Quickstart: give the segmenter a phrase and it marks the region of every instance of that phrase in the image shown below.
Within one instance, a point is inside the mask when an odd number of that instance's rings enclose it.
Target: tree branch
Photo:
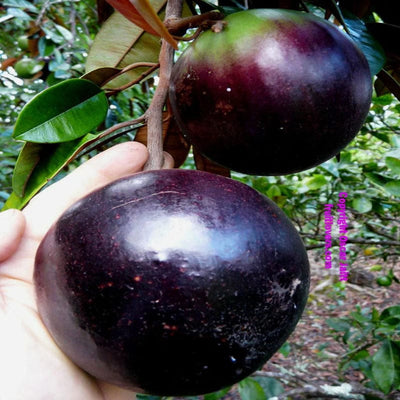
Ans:
[[[172,35],[181,36],[185,34],[187,30],[193,28],[200,27],[204,29],[210,28],[215,22],[224,18],[224,15],[220,12],[216,10],[208,12],[201,14],[183,18],[171,18],[165,21],[165,24],[168,30]]]
[[[146,117],[148,128],[147,146],[149,151],[149,158],[145,166],[144,170],[160,169],[164,163],[162,132],[162,117],[163,108],[165,104],[168,92],[173,63],[174,49],[163,39],[159,59],[160,69],[159,82],[151,103],[145,115]],[[174,20],[180,17],[182,12],[183,0],[169,0],[167,4],[165,23],[167,24],[169,20]]]
[[[336,399],[362,399],[366,395],[372,396],[379,400],[397,399],[394,391],[392,394],[386,395],[380,391],[368,388],[356,382],[347,383],[345,382],[340,382],[337,380],[311,382],[298,375],[284,373],[265,371],[257,371],[251,375],[253,376],[268,377],[288,382],[288,385],[294,387],[282,393],[275,398],[278,400],[285,400],[289,397],[294,396],[302,396],[302,398]]]
[[[328,385],[325,383],[307,384],[300,388],[288,390],[276,397],[277,400],[286,400],[288,397],[301,395],[304,398],[309,399],[313,398],[324,399],[341,399],[346,400],[365,399],[364,395],[368,395],[381,400],[387,400],[395,397],[390,397],[379,391],[367,388],[362,385],[355,383],[348,383],[349,389],[347,394],[343,383],[336,382],[338,383],[334,386]]]
[[[370,245],[391,246],[400,246],[400,241],[394,240],[370,240],[366,239],[348,238],[346,242],[346,243],[355,244],[366,244]],[[308,238],[322,242],[325,242],[325,238],[323,236],[319,236],[300,232],[300,235],[303,237]],[[308,247],[313,248],[323,247],[323,245],[315,244],[317,245],[311,245]],[[339,246],[339,243],[332,243],[332,247]]]
[[[110,89],[107,93],[108,96],[114,95],[142,81],[143,79],[151,74],[159,68],[159,64],[153,63],[142,62],[138,62],[127,66],[101,84],[104,86],[113,80],[127,72],[136,68],[147,67],[149,68],[141,74],[138,78],[120,87],[114,89]]]

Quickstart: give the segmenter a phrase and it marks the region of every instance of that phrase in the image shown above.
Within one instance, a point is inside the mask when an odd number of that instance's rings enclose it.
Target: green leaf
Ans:
[[[96,85],[89,81],[81,79],[71,79],[60,83],[45,90],[31,100],[23,109],[18,118],[14,129],[13,136],[15,139],[38,143],[54,143],[70,141],[78,138],[88,133],[99,125],[105,119],[108,108],[108,102],[105,93]]]
[[[395,305],[397,306],[392,306],[387,308],[383,310],[380,316],[380,319],[383,320],[388,319],[386,318],[396,317],[400,318],[400,305]]]
[[[400,175],[400,159],[393,157],[386,157],[385,160],[385,162],[388,168],[395,174]]]
[[[334,330],[338,332],[345,332],[349,330],[351,326],[350,325],[348,322],[343,320],[339,318],[330,318],[326,320],[327,325]]]
[[[372,358],[372,373],[377,386],[386,394],[390,392],[394,383],[399,379],[400,356],[398,347],[390,340],[384,340],[381,346]]]
[[[305,177],[304,183],[309,189],[313,190],[317,190],[324,186],[328,181],[324,175],[316,174],[315,173],[312,177],[306,178]]]
[[[9,7],[22,8],[28,10],[32,12],[38,12],[38,10],[34,4],[32,4],[32,2],[24,0],[6,0],[3,2],[3,6],[5,7]]]
[[[382,141],[386,143],[391,144],[391,140],[392,134],[388,132],[383,132],[372,130],[369,133],[373,136]]]
[[[55,45],[54,42],[48,39],[44,36],[40,38],[38,42],[38,46],[39,54],[43,57],[47,57],[51,55],[55,49]]]
[[[353,319],[358,322],[362,325],[371,321],[371,317],[369,315],[365,315],[360,312],[351,312],[350,314]]]
[[[113,77],[118,74],[121,70],[122,69],[110,67],[102,67],[104,68],[99,68],[85,74],[82,78],[89,80],[99,86],[102,86]]]
[[[367,358],[371,356],[370,355],[368,351],[364,349],[356,353],[352,358],[352,360],[357,361],[359,361]]]
[[[253,379],[258,382],[262,388],[264,392],[266,397],[264,398],[268,399],[277,396],[285,391],[282,385],[277,379],[269,377],[265,377],[257,376]]]
[[[374,307],[372,308],[371,317],[371,321],[376,324],[377,323],[378,323],[380,319],[380,315],[378,310]]]
[[[242,400],[264,400],[266,399],[266,395],[263,389],[259,383],[255,380],[251,378],[247,378],[239,382],[238,390]]]
[[[358,46],[364,54],[368,62],[372,76],[376,75],[383,67],[386,61],[386,58],[384,50],[377,40],[370,34],[364,22],[346,10],[343,10],[344,19],[350,34],[350,36]]]
[[[35,143],[25,143],[22,149],[19,154],[16,164],[14,168],[12,180],[12,186],[13,190],[17,196],[22,197],[24,194],[26,185],[34,169],[40,160],[40,154],[42,150],[43,145]]]
[[[91,48],[85,64],[87,73],[100,68],[109,67],[121,69],[129,65],[140,62],[158,63],[159,54],[161,46],[159,37],[153,35],[143,31],[141,28],[133,24],[118,12],[115,12],[103,25],[96,37]],[[137,79],[149,68],[143,67],[136,68],[128,72],[107,84],[107,88],[115,88],[129,83]],[[165,0],[156,0],[153,4],[154,9],[160,9],[164,4]]]
[[[281,196],[281,192],[280,187],[274,184],[272,185],[271,185],[269,189],[268,189],[266,193],[269,198],[271,198]]]
[[[289,342],[285,342],[281,347],[279,350],[279,351],[284,357],[288,357],[290,353],[291,349],[290,343]]]
[[[74,39],[74,37],[72,33],[67,29],[60,25],[56,24],[54,25],[58,32],[61,34],[65,41],[73,41]]]
[[[230,391],[231,387],[227,387],[216,392],[204,395],[204,400],[218,400],[220,399]]]
[[[383,322],[385,326],[383,329],[388,329],[393,331],[394,330],[398,328],[396,327],[400,327],[400,318],[398,317],[392,317],[385,319]]]
[[[391,194],[395,196],[400,196],[400,181],[396,180],[394,180],[387,182],[384,186],[385,190]]]
[[[26,182],[23,197],[19,196],[13,191],[3,207],[3,211],[10,208],[22,209],[37,192],[44,186],[72,159],[86,146],[97,139],[97,135],[89,134],[77,140],[59,144],[42,144],[40,150],[36,150],[40,156],[40,159],[30,175],[28,181]]]
[[[369,212],[372,208],[372,203],[368,198],[362,197],[361,198],[357,198],[353,199],[352,203],[352,207],[357,211],[361,213],[364,213]]]
[[[150,0],[107,0],[112,6],[127,18],[134,24],[142,28],[147,32],[158,35],[171,45],[174,49],[178,49],[177,43],[159,17],[151,4]]]
[[[384,189],[385,185],[391,180],[386,177],[380,174],[370,172],[366,172],[365,175],[371,182],[382,189]]]
[[[143,29],[132,23],[121,14],[115,11],[105,22],[96,36],[85,63],[86,73],[102,68],[117,68],[121,69],[135,63],[141,62],[158,63],[160,48],[160,38],[143,31]],[[106,88],[115,88],[129,83],[139,78],[149,67],[140,67],[132,70],[115,79],[111,82],[107,84]],[[163,18],[163,9],[167,0],[151,0],[150,2],[154,10]],[[185,1],[182,16],[187,16],[191,15],[189,8]]]

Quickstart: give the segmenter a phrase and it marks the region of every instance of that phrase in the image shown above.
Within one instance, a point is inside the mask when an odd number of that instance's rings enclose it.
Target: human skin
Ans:
[[[142,170],[148,156],[147,147],[135,142],[128,142],[111,147],[80,166],[65,178],[50,186],[33,198],[23,211],[9,210],[0,213],[0,377],[0,400],[135,400],[134,393],[94,379],[73,364],[61,351],[54,342],[42,322],[37,310],[33,282],[34,257],[40,242],[49,228],[65,210],[77,200],[95,189],[103,186],[117,179]],[[167,156],[165,167],[171,167],[173,160]]]

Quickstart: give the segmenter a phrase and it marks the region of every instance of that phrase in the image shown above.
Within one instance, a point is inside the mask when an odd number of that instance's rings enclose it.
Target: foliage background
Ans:
[[[349,260],[349,282],[359,284],[360,274],[372,283],[378,282],[395,285],[399,283],[396,275],[399,266],[400,246],[400,105],[394,95],[377,88],[368,118],[359,135],[338,157],[305,172],[277,177],[259,177],[232,173],[233,177],[246,183],[268,196],[280,206],[296,225],[308,249],[324,260],[325,241],[324,205],[329,203],[337,204],[339,192],[347,192],[347,215],[349,231],[346,249]],[[74,77],[80,77],[85,71],[85,62],[93,41],[101,26],[95,1],[5,0],[0,8],[0,59],[2,63],[0,73],[0,209],[12,190],[12,171],[17,159],[21,144],[11,138],[12,130],[19,113],[25,104],[36,94],[54,83]],[[151,80],[142,85],[137,85],[113,97],[105,126],[140,116],[148,106],[154,89]],[[19,77],[14,68],[16,62],[22,58],[27,58],[43,63],[43,67],[29,79]],[[338,284],[338,232],[335,226],[333,248],[335,261],[332,271],[333,283]],[[63,170],[61,176],[96,152],[85,155]],[[259,389],[250,389],[243,383],[241,390],[244,398],[248,390],[252,395]],[[183,168],[194,168],[193,158],[190,154]],[[346,328],[332,322],[332,327],[339,332]],[[117,140],[131,140],[135,134],[130,134]],[[338,285],[341,296],[346,290],[345,286]],[[363,272],[351,266],[364,265]],[[372,387],[382,390],[379,385],[370,381]],[[372,316],[372,310],[363,310],[364,314]],[[22,36],[27,36],[28,42],[20,40]],[[349,330],[352,322],[347,320]],[[367,334],[360,328],[365,338]]]

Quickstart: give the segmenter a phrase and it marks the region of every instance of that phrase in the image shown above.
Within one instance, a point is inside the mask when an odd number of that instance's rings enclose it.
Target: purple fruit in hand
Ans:
[[[279,348],[294,329],[306,304],[309,282],[309,265],[303,243],[290,221],[274,203],[246,185],[230,179],[200,171],[176,170],[162,170],[140,173],[120,180],[92,193],[68,209],[47,233],[37,252],[34,277],[39,311],[45,324],[61,349],[79,366],[97,378],[137,391],[161,395],[192,395],[214,391],[235,383],[261,367]]]
[[[313,167],[336,155],[352,140],[360,129],[368,113],[372,90],[372,81],[368,64],[364,56],[351,39],[332,24],[313,15],[288,10],[257,9],[235,13],[226,18],[227,25],[220,33],[210,31],[204,33],[187,49],[174,66],[170,90],[170,99],[174,114],[183,132],[199,152],[213,161],[236,171],[249,174],[274,175],[293,173]]]

